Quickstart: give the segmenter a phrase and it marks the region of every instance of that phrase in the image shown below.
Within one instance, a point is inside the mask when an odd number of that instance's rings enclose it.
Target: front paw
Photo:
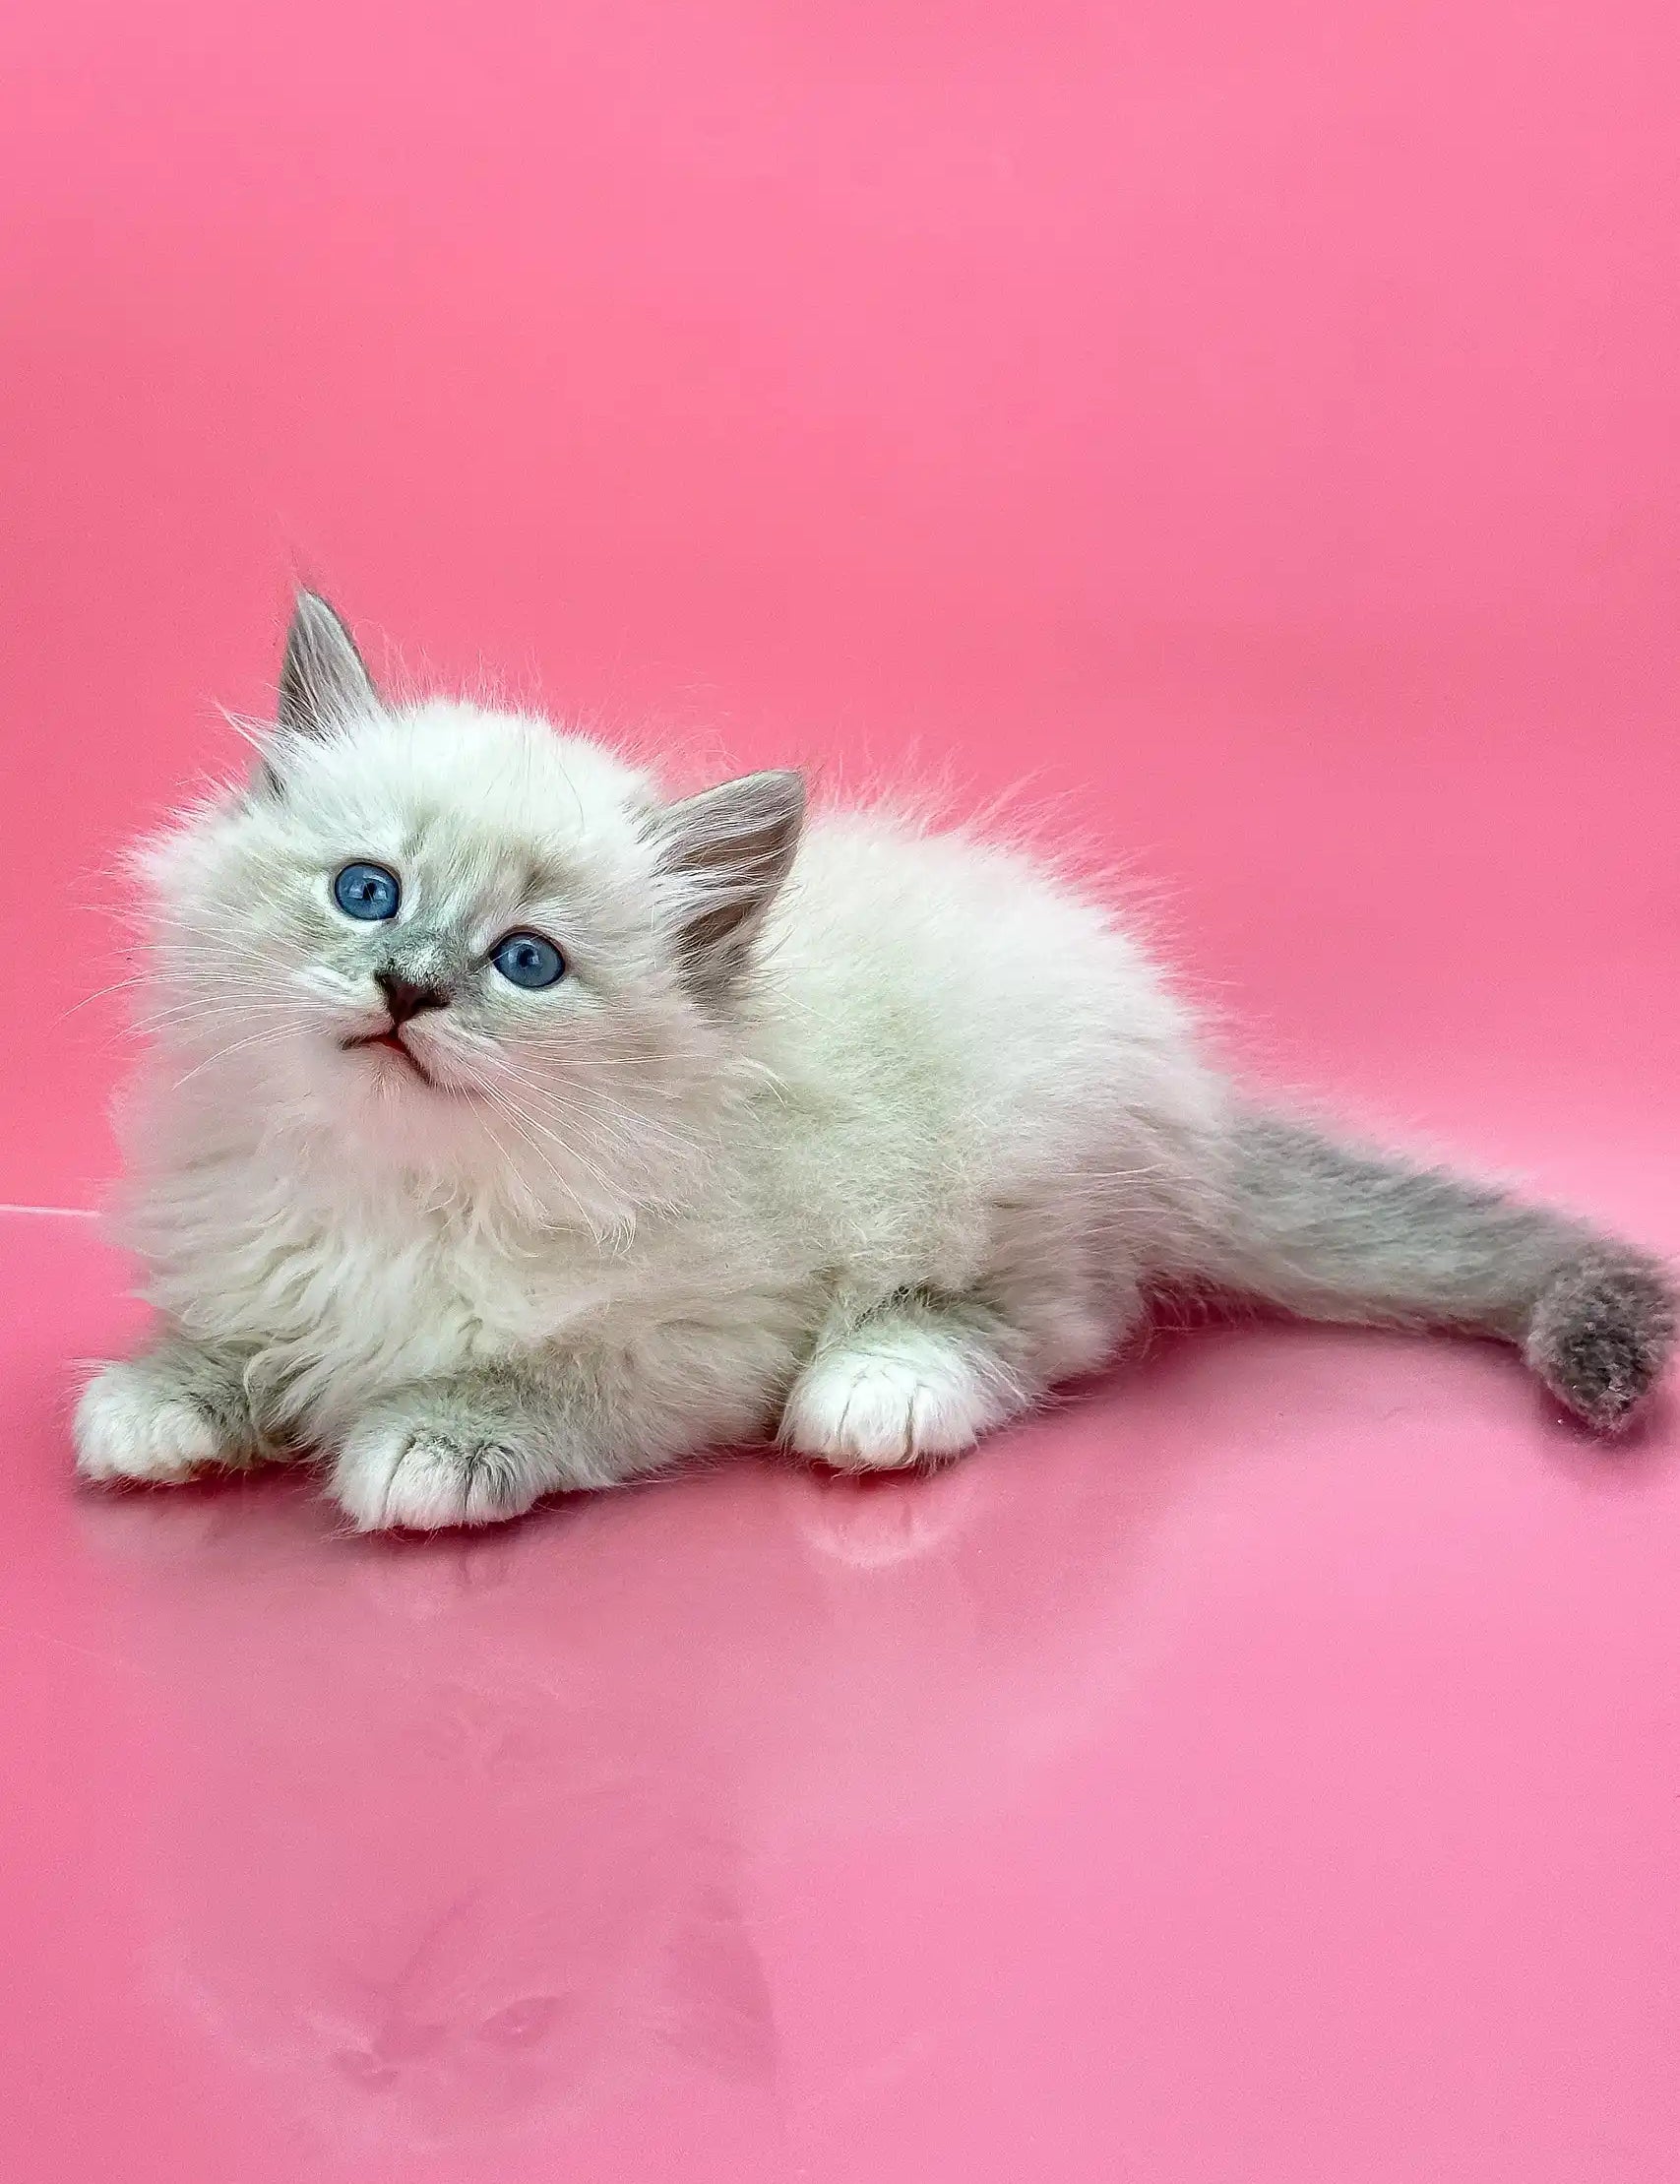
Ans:
[[[97,1481],[181,1482],[203,1468],[240,1460],[212,1411],[194,1400],[171,1374],[161,1374],[145,1359],[106,1366],[86,1386],[74,1421],[77,1469],[83,1477]]]
[[[430,1530],[502,1522],[529,1510],[543,1489],[537,1461],[513,1433],[483,1424],[451,1419],[440,1410],[391,1405],[370,1414],[344,1441],[332,1469],[329,1491],[359,1531],[398,1529]]]
[[[780,1430],[785,1444],[836,1468],[850,1471],[897,1469],[946,1461],[966,1451],[1007,1412],[999,1395],[1000,1375],[987,1376],[961,1342],[913,1323],[869,1328],[854,1347],[842,1344],[819,1353],[804,1369],[790,1393]]]

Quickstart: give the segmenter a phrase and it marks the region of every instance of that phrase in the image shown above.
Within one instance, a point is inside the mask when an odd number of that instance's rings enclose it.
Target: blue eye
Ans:
[[[491,960],[500,973],[515,985],[529,989],[545,988],[559,981],[566,969],[565,960],[557,947],[541,935],[525,930],[507,935],[497,946]]]
[[[363,920],[388,920],[396,914],[401,899],[401,885],[395,874],[380,865],[363,862],[351,862],[339,871],[333,885],[334,898],[340,908],[351,917]]]

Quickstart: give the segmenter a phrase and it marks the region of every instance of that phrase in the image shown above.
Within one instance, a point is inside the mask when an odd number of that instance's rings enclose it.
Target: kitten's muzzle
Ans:
[[[436,1090],[436,1081],[405,1042],[399,1028],[394,1024],[381,1030],[346,1039],[342,1042],[345,1052],[370,1047],[381,1047],[397,1055],[421,1082]]]

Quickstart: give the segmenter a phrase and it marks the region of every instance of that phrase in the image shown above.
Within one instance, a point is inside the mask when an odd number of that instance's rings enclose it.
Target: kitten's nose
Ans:
[[[425,1011],[444,1008],[448,1005],[448,995],[436,986],[413,982],[396,970],[385,969],[374,972],[374,978],[385,998],[395,1027]]]

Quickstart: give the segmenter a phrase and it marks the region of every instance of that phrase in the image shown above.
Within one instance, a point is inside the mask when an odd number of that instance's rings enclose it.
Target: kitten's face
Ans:
[[[799,817],[791,777],[757,777],[682,805],[661,807],[651,783],[599,749],[535,719],[441,701],[388,711],[365,683],[336,696],[330,717],[284,720],[261,779],[244,798],[202,815],[152,850],[147,865],[158,899],[159,1033],[214,1093],[230,1087],[344,1135],[368,1154],[451,1176],[518,1176],[541,1205],[559,1199],[607,1217],[669,1183],[684,1149],[683,1109],[725,1065],[732,985],[753,926],[790,856]]]

